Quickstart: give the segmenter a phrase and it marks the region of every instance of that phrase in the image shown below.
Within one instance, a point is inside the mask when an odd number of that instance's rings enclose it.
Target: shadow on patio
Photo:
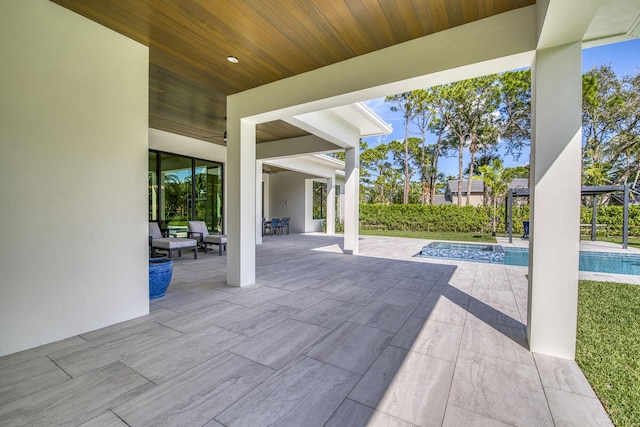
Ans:
[[[341,238],[321,235],[266,236],[257,253],[257,284],[237,289],[226,285],[226,256],[206,254],[195,260],[183,257],[175,261],[174,279],[166,297],[152,301],[150,315],[0,359],[0,425],[205,425],[352,426],[375,425],[606,425],[610,421],[575,363],[528,352],[525,329],[527,284],[522,267],[468,263],[439,263],[412,257],[425,242],[409,239],[363,236],[359,257],[340,254]]]

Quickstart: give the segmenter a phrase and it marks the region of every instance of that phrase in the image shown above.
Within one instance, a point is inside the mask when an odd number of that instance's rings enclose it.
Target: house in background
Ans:
[[[444,195],[436,195],[435,204],[457,204],[458,188],[458,180],[448,180]],[[482,206],[485,202],[485,187],[484,182],[478,179],[471,180],[471,191],[469,205],[474,206]],[[524,178],[516,178],[510,183],[509,188],[528,188],[528,179]],[[463,180],[462,185],[462,205],[466,205],[467,196],[468,180]]]
[[[212,162],[225,155],[221,203],[222,228],[228,233],[227,283],[243,287],[256,282],[256,244],[261,243],[262,170],[274,158],[344,150],[344,252],[358,254],[359,137],[368,132],[358,121],[344,120],[341,108],[388,95],[512,69],[532,67],[531,236],[527,333],[531,351],[566,358],[574,358],[576,326],[581,145],[581,48],[640,36],[640,6],[636,0],[518,0],[495,2],[461,2],[457,0],[401,2],[362,1],[359,8],[346,1],[331,2],[331,8],[308,3],[309,13],[294,2],[160,2],[150,1],[0,0],[0,49],[2,53],[0,113],[0,169],[2,208],[0,273],[0,356],[148,314],[148,241],[150,152],[183,155],[192,173],[201,160]],[[218,166],[207,164],[214,176]]]

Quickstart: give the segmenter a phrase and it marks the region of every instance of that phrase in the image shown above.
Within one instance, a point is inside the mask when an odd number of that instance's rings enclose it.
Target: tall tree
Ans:
[[[611,67],[607,65],[591,69],[583,77],[583,183],[592,185],[609,184],[622,184],[634,181],[640,170],[640,72],[633,76],[617,76]],[[601,198],[602,203],[606,202],[606,198]]]
[[[416,111],[416,106],[415,99],[410,91],[403,93],[386,97],[386,101],[391,103],[390,111],[398,112],[402,112],[404,121],[405,132],[404,143],[404,184],[403,203],[408,205],[409,199],[409,192],[411,175],[409,173],[409,128],[411,121],[415,115]]]
[[[412,96],[415,104],[415,113],[413,121],[418,128],[420,135],[421,142],[420,151],[420,177],[421,181],[420,190],[421,195],[420,200],[420,204],[426,204],[428,196],[428,186],[427,173],[428,155],[426,147],[426,136],[435,114],[435,109],[430,105],[433,99],[432,92],[425,90],[417,90],[412,92]]]
[[[445,108],[443,112],[450,131],[458,140],[459,171],[458,182],[458,205],[462,204],[463,155],[467,145],[471,155],[471,164],[470,173],[473,174],[473,163],[475,155],[481,148],[481,144],[497,143],[497,140],[491,141],[494,134],[492,130],[495,125],[495,113],[498,107],[499,99],[498,87],[496,83],[498,76],[494,74],[458,82],[447,85],[441,94]],[[470,203],[470,191],[467,191],[466,205]],[[470,190],[472,176],[470,176],[466,187]]]
[[[448,137],[449,129],[447,120],[445,120],[446,114],[446,104],[441,94],[443,86],[437,86],[429,89],[429,96],[434,114],[429,126],[429,131],[436,136],[436,143],[429,146],[430,157],[431,161],[429,173],[430,203],[434,203],[438,184],[439,174],[439,160],[441,155],[446,155],[452,145],[456,145]]]
[[[395,200],[395,195],[398,186],[397,183],[400,173],[392,164],[389,160],[389,144],[380,144],[369,149],[365,143],[360,155],[361,173],[361,182],[365,185],[368,190],[367,201],[374,203],[389,203]]]
[[[390,153],[394,161],[399,167],[399,169],[404,171],[411,178],[420,167],[420,157],[421,147],[420,149],[421,142],[419,138],[409,137],[405,142],[394,140],[388,144],[389,153]]]
[[[530,145],[531,135],[531,69],[512,71],[503,73],[498,77],[500,88],[500,105],[499,109],[500,115],[500,136],[503,140],[506,153],[518,160],[524,148]]]

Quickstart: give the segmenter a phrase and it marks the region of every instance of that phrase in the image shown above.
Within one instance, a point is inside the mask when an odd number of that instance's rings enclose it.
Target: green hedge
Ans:
[[[442,232],[487,232],[491,230],[491,207],[482,207],[447,205],[393,204],[389,205],[379,204],[360,204],[360,226],[364,229]],[[609,224],[609,233],[616,235],[621,234],[623,210],[621,206],[608,206],[598,208],[597,224]],[[529,205],[513,206],[513,230],[515,234],[523,232],[523,221],[529,220]],[[629,217],[630,235],[640,235],[640,206],[629,206]],[[504,232],[504,206],[497,209],[497,232]],[[591,223],[591,208],[581,207],[581,223]],[[558,218],[562,217],[559,211]]]
[[[486,230],[489,222],[488,208],[468,206],[460,207],[456,205],[429,205],[411,204],[407,205],[361,204],[360,209],[360,221],[362,229],[430,231],[441,231],[466,232]]]

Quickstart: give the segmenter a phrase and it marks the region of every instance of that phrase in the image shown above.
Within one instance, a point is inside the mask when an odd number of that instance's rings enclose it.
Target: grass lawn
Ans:
[[[360,229],[360,234],[365,235],[371,235],[397,237],[403,237],[430,240],[445,240],[454,241],[475,242],[498,243],[495,237],[490,235],[477,232],[470,232],[466,233],[460,232],[432,232],[410,231],[380,230],[364,230]]]
[[[640,286],[616,283],[585,281],[580,281],[579,293],[578,322],[576,360],[616,426],[640,426]]]

